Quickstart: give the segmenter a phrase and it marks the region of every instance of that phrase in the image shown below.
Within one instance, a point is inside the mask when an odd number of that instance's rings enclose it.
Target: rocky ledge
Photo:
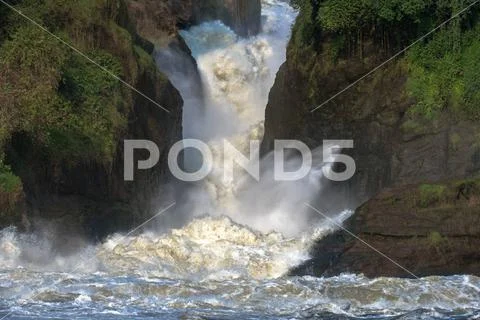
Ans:
[[[349,232],[340,230],[317,242],[310,252],[314,258],[291,272],[296,275],[337,275],[344,272],[362,273],[370,277],[386,276],[397,277],[406,277],[434,275],[469,274],[480,275],[480,201],[480,180],[474,179],[444,183],[412,185],[385,190],[359,208],[355,214],[343,225]]]

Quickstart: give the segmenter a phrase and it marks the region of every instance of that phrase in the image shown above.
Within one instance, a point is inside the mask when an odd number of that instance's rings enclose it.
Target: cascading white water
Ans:
[[[192,221],[184,227],[162,235],[151,233],[126,239],[126,243],[118,243],[122,236],[113,237],[99,250],[99,257],[110,270],[137,270],[143,266],[158,276],[173,278],[218,279],[244,278],[261,279],[277,278],[286,274],[290,269],[308,258],[308,248],[316,236],[333,228],[329,223],[310,229],[304,203],[321,190],[321,156],[315,152],[314,160],[318,167],[309,177],[293,183],[277,183],[272,176],[272,171],[265,160],[261,182],[251,181],[242,176],[242,170],[236,170],[238,179],[226,182],[223,178],[224,157],[233,159],[234,154],[224,153],[222,140],[226,139],[245,154],[249,153],[250,140],[262,140],[264,114],[269,92],[279,68],[286,58],[286,47],[296,12],[284,1],[264,1],[264,30],[258,36],[246,39],[239,38],[234,32],[219,21],[206,22],[181,33],[197,62],[204,88],[201,105],[198,93],[192,92],[191,72],[176,72],[168,58],[173,57],[170,47],[158,53],[158,61],[161,68],[173,78],[188,106],[184,110],[184,132],[191,138],[201,139],[210,145],[214,155],[214,170],[202,183],[189,190],[195,213],[191,211]],[[199,198],[208,198],[201,205],[197,204]],[[194,163],[186,153],[186,163]],[[348,217],[347,213],[338,217],[342,219]]]
[[[223,157],[233,158],[234,154],[224,154],[220,147],[222,140],[227,139],[244,153],[248,153],[249,141],[253,139],[261,140],[263,133],[263,119],[269,91],[274,81],[276,73],[286,58],[286,47],[296,12],[284,1],[263,1],[264,24],[262,34],[248,39],[240,38],[230,29],[218,21],[204,23],[181,33],[196,59],[205,89],[203,93],[194,90],[192,63],[180,51],[169,48],[159,53],[158,64],[179,89],[185,101],[184,120],[184,132],[188,137],[202,139],[209,143],[215,154],[214,172],[199,186],[193,190],[191,200],[198,211],[191,213],[193,220],[182,228],[162,234],[150,233],[124,238],[120,235],[113,236],[105,243],[69,259],[50,259],[49,264],[43,267],[60,270],[86,255],[96,254],[88,260],[95,260],[80,270],[104,270],[120,272],[134,272],[140,270],[154,272],[158,277],[217,279],[242,277],[259,279],[278,278],[306,259],[309,245],[319,233],[331,230],[331,225],[327,224],[307,231],[307,216],[301,213],[305,210],[303,203],[320,190],[321,171],[315,171],[308,177],[298,182],[281,184],[273,181],[271,169],[265,165],[260,183],[240,179],[227,182],[223,180]],[[6,232],[3,244],[3,256],[10,266],[32,262],[32,268],[37,264],[23,254],[30,244],[24,237],[14,238],[15,232]],[[208,199],[209,206],[199,205],[196,201],[203,197]]]
[[[225,160],[233,167],[233,161],[237,155],[233,152],[224,152],[223,141],[227,140],[245,155],[250,155],[250,141],[263,139],[263,122],[269,91],[274,82],[277,71],[286,58],[286,48],[296,13],[285,1],[263,1],[264,22],[262,33],[255,37],[244,39],[237,37],[233,31],[218,21],[204,23],[181,32],[197,62],[203,80],[205,102],[203,116],[198,118],[184,114],[184,128],[196,128],[196,138],[206,141],[212,150],[214,157],[213,171],[199,188],[193,193],[194,201],[202,196],[208,198],[212,205],[206,212],[204,207],[198,214],[225,215],[237,222],[263,232],[280,232],[286,236],[298,236],[311,225],[304,204],[317,194],[321,188],[321,157],[317,156],[314,163],[317,167],[306,179],[292,183],[280,183],[273,180],[270,159],[263,160],[262,164],[263,170],[261,179],[259,183],[247,179],[244,172],[235,167],[236,180],[224,181]]]
[[[406,314],[403,319],[432,317],[465,319],[480,316],[480,278],[470,276],[434,277],[417,280],[380,278],[371,280],[359,275],[344,275],[330,278],[286,277],[287,270],[308,258],[308,248],[312,241],[332,231],[336,227],[306,213],[304,203],[322,191],[322,161],[318,151],[314,152],[314,170],[306,178],[294,183],[281,183],[274,181],[268,155],[262,163],[262,180],[257,183],[243,177],[241,170],[236,170],[238,180],[224,182],[222,173],[223,157],[222,139],[226,139],[247,155],[250,139],[262,139],[264,110],[277,70],[285,59],[285,50],[296,13],[284,0],[263,0],[263,32],[255,38],[241,39],[220,22],[208,22],[181,32],[196,58],[204,83],[203,95],[194,89],[192,65],[179,51],[169,49],[159,53],[159,67],[167,73],[184,98],[184,136],[207,141],[214,151],[215,170],[203,183],[188,190],[191,212],[191,221],[182,227],[162,233],[152,231],[128,236],[114,235],[105,242],[66,257],[59,256],[45,239],[19,233],[11,228],[0,231],[0,318],[10,311],[22,318],[175,319],[224,318],[279,319],[332,317],[332,313],[346,318],[362,315],[364,320]],[[351,213],[346,211],[334,217],[340,224]],[[195,160],[185,166],[195,166]]]
[[[277,1],[264,1],[262,11],[264,19],[262,33],[255,37],[247,39],[238,38],[233,31],[218,21],[204,23],[181,33],[191,50],[197,62],[204,81],[206,92],[206,104],[205,117],[201,119],[186,118],[183,125],[188,126],[203,123],[202,132],[198,133],[201,138],[211,140],[217,138],[230,138],[240,134],[244,135],[254,127],[259,127],[264,119],[265,108],[268,101],[268,93],[274,82],[275,76],[280,66],[286,60],[286,46],[290,38],[291,28],[297,13],[285,2]],[[259,139],[262,134],[259,130]]]

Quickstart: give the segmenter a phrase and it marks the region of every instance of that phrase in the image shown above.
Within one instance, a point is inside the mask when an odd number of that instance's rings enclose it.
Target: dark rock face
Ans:
[[[478,181],[463,181],[432,185],[413,185],[392,189],[387,189],[358,209],[356,214],[345,224],[346,229],[355,234],[360,240],[344,231],[339,231],[318,242],[312,249],[314,258],[292,272],[292,274],[336,275],[343,272],[362,273],[369,277],[385,276],[406,277],[420,276],[435,275],[467,274],[480,275],[480,254],[478,250],[480,243],[480,190]],[[361,240],[362,240],[380,252],[375,251]],[[394,263],[399,264],[403,269]]]
[[[313,149],[322,145],[324,139],[333,140],[354,140],[354,149],[342,151],[354,158],[357,168],[355,176],[347,182],[331,184],[339,200],[326,203],[317,202],[320,209],[327,207],[333,212],[346,207],[355,208],[388,188],[404,188],[408,185],[465,179],[480,173],[479,146],[475,138],[480,129],[475,122],[445,113],[433,121],[426,121],[409,114],[408,110],[414,102],[406,93],[407,71],[402,61],[394,61],[363,80],[314,112],[312,110],[378,65],[388,57],[372,44],[367,44],[362,57],[353,56],[333,62],[320,50],[297,47],[293,39],[288,49],[287,62],[282,66],[270,95],[266,111],[265,136],[262,146],[263,153],[272,150],[274,139],[297,139],[303,141]],[[456,224],[451,225],[450,252],[444,259],[460,259],[455,262],[438,263],[439,256],[426,254],[429,249],[424,245],[417,251],[419,238],[426,239],[426,227],[419,227],[424,218],[420,215],[409,215],[407,208],[388,202],[377,208],[378,202],[371,200],[367,205],[358,211],[350,223],[355,222],[353,230],[363,236],[370,235],[366,210],[384,222],[367,240],[387,255],[400,260],[420,274],[447,274],[455,272],[473,272],[477,266],[468,262],[475,257],[469,248],[476,244],[476,236],[462,231],[464,225]],[[344,271],[363,272],[370,276],[385,275],[409,276],[394,266],[384,267],[391,263],[370,248],[362,246],[359,242],[349,241],[346,234],[337,233],[320,241],[312,251],[315,263],[302,266],[294,274],[336,274]],[[453,220],[457,211],[454,206],[447,213],[429,221],[428,230],[442,230],[443,219],[449,214]],[[407,223],[411,223],[408,231],[397,226]],[[396,209],[396,216],[390,215]]]
[[[209,20],[221,20],[235,31],[239,36],[246,37],[256,35],[261,31],[261,0],[208,0],[204,1],[200,1],[192,2],[193,12],[193,19],[196,23]]]
[[[142,36],[155,42],[159,42],[167,36],[175,36],[178,27],[185,27],[205,21],[214,20],[220,20],[230,27],[238,34],[243,37],[253,36],[259,33],[261,28],[261,0],[206,0],[202,1],[184,0],[165,0],[161,1],[151,0],[130,0],[128,3],[128,8],[131,15],[137,26],[138,31]]]
[[[225,19],[227,24],[231,26],[239,35],[244,37],[253,36],[257,34],[261,31],[261,0],[230,0],[225,2],[230,18]]]
[[[140,1],[134,0],[129,0],[127,3],[129,15],[139,34],[143,37],[157,44],[165,44],[172,37],[177,37],[178,26],[189,25],[193,19],[193,9],[191,0],[144,0]]]
[[[329,70],[320,70],[323,60],[316,61],[314,57],[294,57],[290,56],[278,74],[275,84],[270,93],[265,122],[266,132],[262,147],[264,152],[272,149],[274,139],[299,139],[314,148],[322,145],[324,139],[354,140],[354,149],[344,151],[353,157],[357,166],[357,172],[353,179],[342,184],[348,203],[354,206],[370,198],[385,187],[429,181],[440,181],[453,178],[464,178],[472,175],[480,170],[480,163],[478,157],[480,150],[475,137],[480,131],[474,121],[456,120],[448,114],[429,122],[408,116],[407,111],[413,102],[405,93],[406,74],[401,64],[393,64],[359,83],[356,87],[347,91],[328,104],[313,112],[314,108],[360,77],[380,60],[380,56],[368,63],[353,58]],[[303,63],[313,70],[312,74],[302,72]]]
[[[22,178],[28,208],[29,226],[34,228],[37,221],[47,221],[51,226],[62,227],[57,229],[66,238],[72,234],[99,239],[113,232],[130,228],[152,214],[158,208],[152,201],[161,191],[161,185],[168,180],[166,159],[170,146],[181,138],[181,112],[182,100],[174,87],[166,81],[161,82],[144,73],[140,78],[136,88],[170,109],[170,114],[140,97],[136,97],[129,119],[128,131],[118,138],[117,154],[114,162],[108,167],[100,163],[48,163],[39,150],[21,136],[14,137],[8,151],[8,157],[11,163],[15,163],[16,173]],[[123,143],[124,139],[146,139],[156,143],[161,153],[161,161],[152,170],[135,172],[135,182],[125,182],[123,176]],[[149,154],[141,154],[138,158],[147,158]]]
[[[42,230],[52,233],[58,247],[73,248],[68,244],[69,239],[81,245],[72,235],[76,235],[80,238],[100,239],[113,232],[128,229],[146,220],[159,207],[155,201],[169,177],[166,161],[169,148],[182,137],[182,98],[166,77],[157,70],[153,58],[149,61],[142,60],[134,54],[133,45],[139,46],[153,54],[153,46],[131,30],[132,42],[127,48],[119,48],[114,36],[102,35],[103,30],[99,30],[101,48],[120,57],[123,67],[134,74],[128,81],[138,90],[168,110],[168,113],[138,94],[125,87],[126,97],[131,97],[131,108],[127,111],[128,127],[116,137],[118,144],[113,162],[108,164],[94,161],[51,162],[40,146],[34,145],[31,140],[20,132],[14,135],[6,150],[8,163],[12,164],[12,169],[22,180],[24,192],[22,203],[18,205],[21,211],[15,224],[26,230]],[[159,147],[161,156],[159,163],[153,169],[135,172],[135,182],[124,182],[124,152],[123,147],[125,139],[144,139],[152,141]],[[119,26],[130,30],[134,29],[125,10],[119,14]],[[137,152],[136,159],[144,159],[148,157],[148,153]],[[1,220],[2,226],[10,225],[8,220],[4,225]]]

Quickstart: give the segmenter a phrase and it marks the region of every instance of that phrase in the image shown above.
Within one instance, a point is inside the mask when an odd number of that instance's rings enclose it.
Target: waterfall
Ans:
[[[228,182],[223,179],[224,158],[234,160],[235,154],[223,153],[223,140],[227,140],[243,153],[248,155],[250,140],[262,140],[264,115],[269,92],[279,68],[286,58],[286,48],[297,12],[284,1],[264,0],[262,32],[255,37],[241,38],[230,28],[219,21],[206,22],[181,32],[184,42],[180,39],[155,53],[159,68],[165,73],[180,92],[184,101],[183,136],[207,142],[214,154],[214,171],[202,182],[182,189],[182,206],[188,210],[188,219],[182,219],[159,231],[124,238],[117,234],[101,245],[91,247],[66,259],[56,255],[48,239],[19,236],[13,229],[3,234],[0,251],[4,267],[23,265],[58,270],[77,264],[79,259],[94,254],[96,263],[85,265],[86,270],[106,269],[111,272],[134,272],[154,268],[156,276],[174,278],[254,278],[258,279],[277,278],[287,273],[289,269],[308,259],[308,249],[313,240],[333,229],[331,224],[319,222],[323,219],[313,214],[303,205],[321,192],[323,185],[321,150],[313,151],[315,167],[307,177],[298,181],[281,183],[274,180],[270,154],[261,161],[261,182],[251,181],[240,168],[232,168],[238,178]],[[184,153],[185,168],[194,168],[197,160],[195,154]],[[44,255],[34,255],[41,242]],[[287,165],[297,166],[298,159],[291,159]],[[170,215],[178,214],[179,209],[172,209]],[[189,56],[185,43],[192,52]]]
[[[299,181],[279,183],[273,179],[271,154],[262,159],[260,183],[247,178],[242,170],[235,169],[237,180],[223,181],[221,172],[224,157],[233,158],[234,154],[223,154],[222,142],[225,138],[247,155],[250,139],[262,139],[265,105],[277,71],[285,59],[285,50],[296,13],[286,2],[278,0],[262,0],[263,18],[262,33],[243,39],[221,21],[209,21],[181,32],[192,53],[194,61],[179,41],[157,52],[157,63],[180,92],[184,100],[183,136],[204,140],[214,152],[215,170],[203,181],[188,187],[182,186],[177,205],[164,214],[178,215],[180,207],[188,213],[188,219],[170,225],[164,230],[136,231],[130,234],[114,234],[102,243],[89,245],[79,252],[61,255],[52,247],[48,231],[40,235],[23,234],[11,227],[0,231],[0,317],[48,319],[284,319],[322,318],[363,319],[452,319],[477,319],[480,314],[480,278],[466,275],[417,279],[378,278],[369,279],[361,275],[345,274],[332,278],[286,277],[290,269],[308,259],[308,251],[313,241],[331,232],[337,225],[305,213],[304,203],[320,197],[324,189],[322,150],[313,150],[314,168],[308,176]],[[196,168],[196,154],[185,153],[185,168]],[[335,216],[337,224],[348,218],[351,212],[345,211]],[[298,167],[298,159],[292,157],[285,166]]]
[[[279,182],[274,179],[272,154],[261,160],[261,177],[259,182],[249,179],[246,172],[237,167],[228,168],[235,174],[235,179],[227,182],[224,178],[225,162],[232,167],[237,153],[225,151],[223,147],[225,139],[247,157],[250,152],[250,141],[255,140],[259,141],[263,139],[265,110],[269,93],[281,64],[286,60],[286,49],[297,12],[286,2],[274,0],[263,0],[263,19],[262,32],[255,37],[241,38],[230,28],[220,21],[205,22],[180,32],[196,61],[202,82],[202,100],[198,99],[199,93],[192,89],[191,71],[185,72],[185,63],[177,60],[182,56],[168,48],[157,53],[157,61],[162,71],[166,72],[180,91],[185,101],[183,124],[185,138],[193,138],[201,140],[208,144],[213,153],[213,171],[203,182],[190,186],[186,195],[182,195],[182,203],[187,209],[186,215],[197,217],[207,214],[214,217],[227,216],[235,222],[264,233],[278,232],[288,237],[297,237],[306,233],[312,234],[322,219],[306,207],[304,203],[320,196],[325,184],[325,179],[322,174],[323,158],[321,149],[313,151],[314,168],[308,176],[296,182]],[[195,170],[203,158],[188,148],[184,154],[185,168]],[[294,168],[298,160],[293,157],[288,165]],[[261,155],[255,154],[253,158],[258,159]]]
[[[249,181],[241,170],[234,170],[237,178],[233,181],[223,181],[224,160],[234,160],[235,154],[223,153],[223,139],[227,140],[246,155],[250,153],[250,140],[262,140],[265,109],[267,104],[269,91],[274,82],[276,73],[286,58],[286,48],[296,13],[285,1],[263,1],[263,11],[264,21],[261,34],[248,38],[241,38],[231,29],[220,21],[206,22],[181,32],[197,63],[203,81],[205,103],[202,117],[189,117],[190,108],[186,109],[183,124],[184,128],[196,128],[195,138],[200,139],[208,143],[214,154],[214,170],[194,193],[193,201],[197,201],[200,194],[209,199],[212,205],[209,209],[201,208],[197,215],[207,213],[215,216],[226,215],[236,222],[244,224],[263,232],[281,232],[288,236],[301,233],[309,224],[310,218],[302,204],[318,192],[320,177],[315,175],[317,171],[305,179],[294,183],[276,183],[273,179],[273,173],[267,164],[271,159],[262,160],[263,172],[261,182]],[[319,156],[316,165],[321,166],[321,160]],[[291,224],[294,214],[297,223]],[[238,4],[239,8],[245,4]]]

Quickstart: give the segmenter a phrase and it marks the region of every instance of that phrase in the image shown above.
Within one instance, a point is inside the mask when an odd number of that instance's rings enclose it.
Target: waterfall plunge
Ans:
[[[314,167],[310,175],[300,181],[290,182],[278,182],[273,179],[272,154],[261,161],[262,172],[260,182],[250,179],[244,171],[238,167],[234,168],[236,180],[227,182],[223,178],[225,157],[231,164],[237,155],[224,152],[223,145],[224,139],[233,145],[245,155],[249,156],[251,140],[259,140],[263,139],[265,108],[268,102],[268,94],[274,82],[277,71],[286,58],[286,49],[296,15],[295,10],[284,1],[264,0],[262,4],[263,22],[262,31],[258,36],[247,38],[240,38],[228,27],[219,21],[207,22],[180,32],[192,52],[201,75],[203,91],[201,97],[192,88],[190,76],[192,72],[178,72],[171,68],[176,65],[164,57],[172,56],[170,48],[159,52],[157,60],[161,69],[168,74],[183,96],[185,101],[183,125],[184,129],[184,138],[200,139],[208,144],[213,152],[214,164],[212,173],[201,183],[189,188],[187,199],[191,216],[200,216],[205,214],[213,216],[228,216],[234,221],[248,226],[262,232],[280,232],[287,236],[297,236],[308,231],[313,222],[319,222],[320,217],[308,211],[304,204],[320,194],[324,181],[321,171],[323,164],[320,150],[314,150]],[[187,149],[185,153],[185,167],[189,169],[198,168],[199,156]],[[291,165],[296,163],[298,159],[290,159]]]

